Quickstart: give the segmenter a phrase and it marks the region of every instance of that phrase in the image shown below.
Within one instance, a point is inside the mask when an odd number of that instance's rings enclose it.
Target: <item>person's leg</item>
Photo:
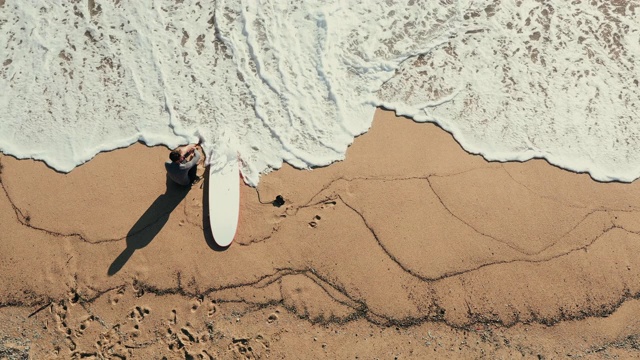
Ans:
[[[188,176],[189,176],[190,183],[193,184],[196,179],[198,178],[197,175],[197,166],[193,166],[190,170],[189,168]]]

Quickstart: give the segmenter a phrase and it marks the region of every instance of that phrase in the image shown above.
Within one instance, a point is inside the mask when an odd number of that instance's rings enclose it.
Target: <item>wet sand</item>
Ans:
[[[538,159],[522,163],[496,163],[465,152],[448,133],[431,124],[421,124],[378,110],[370,131],[356,139],[343,162],[306,172],[286,166],[262,177],[257,189],[242,185],[239,233],[228,250],[216,249],[206,225],[204,181],[186,192],[166,181],[163,164],[169,151],[162,147],[150,148],[140,144],[100,155],[68,174],[58,174],[41,163],[0,155],[0,357],[28,353],[33,358],[225,358],[477,358],[640,357],[640,184],[597,183],[587,175],[567,172]],[[278,194],[286,201],[280,208],[271,204]]]

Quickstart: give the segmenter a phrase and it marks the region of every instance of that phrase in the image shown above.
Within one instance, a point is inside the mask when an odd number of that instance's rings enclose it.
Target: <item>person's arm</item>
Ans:
[[[189,144],[179,149],[181,155],[184,156],[188,155],[188,154],[196,149],[196,144]]]
[[[196,149],[194,149],[194,155],[190,161],[181,165],[181,167],[186,168],[190,168],[197,165],[201,157],[201,156],[200,152]]]

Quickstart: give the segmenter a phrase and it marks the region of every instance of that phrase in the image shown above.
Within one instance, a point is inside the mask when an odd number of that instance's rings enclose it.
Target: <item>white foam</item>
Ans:
[[[639,53],[638,30],[630,4],[624,10],[583,4],[542,5],[535,2],[492,4],[483,2],[303,1],[249,1],[183,2],[167,0],[148,2],[114,1],[71,2],[50,0],[6,1],[0,12],[0,151],[20,157],[40,159],[59,171],[69,171],[103,151],[126,146],[140,139],[149,145],[164,144],[171,147],[201,139],[210,162],[221,162],[227,148],[236,148],[243,161],[243,175],[252,186],[258,183],[259,174],[281,166],[283,160],[302,168],[327,165],[342,158],[354,137],[368,130],[375,106],[384,105],[422,121],[434,121],[453,133],[466,149],[497,161],[541,157],[575,171],[587,171],[600,180],[632,180],[640,176],[637,72],[634,65]]]
[[[492,8],[483,3],[465,9],[463,14],[464,26],[456,37],[422,57],[414,58],[402,65],[398,75],[385,84],[379,92],[381,103],[419,121],[435,121],[452,133],[465,149],[491,160],[524,160],[540,157],[564,168],[580,172],[589,172],[595,179],[631,181],[640,177],[640,121],[639,72],[635,65],[640,58],[640,28],[638,24],[638,2],[626,2],[618,7],[611,4],[567,3],[508,2]]]

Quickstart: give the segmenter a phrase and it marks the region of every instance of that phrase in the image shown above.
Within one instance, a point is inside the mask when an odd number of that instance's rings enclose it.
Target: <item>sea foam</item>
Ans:
[[[623,5],[518,1],[279,1],[102,1],[8,0],[0,2],[0,151],[22,158],[37,158],[65,173],[103,151],[127,146],[137,141],[172,146],[201,140],[209,162],[215,167],[228,160],[224,154],[231,148],[239,153],[246,182],[256,186],[260,174],[281,166],[283,160],[299,168],[323,166],[342,159],[355,136],[368,131],[375,108],[381,105],[418,120],[436,122],[452,133],[465,149],[493,160],[523,160],[540,156],[559,166],[576,171],[588,171],[595,179],[631,181],[640,176],[640,134],[637,60],[640,55],[640,35],[636,21],[638,1],[627,1]]]

